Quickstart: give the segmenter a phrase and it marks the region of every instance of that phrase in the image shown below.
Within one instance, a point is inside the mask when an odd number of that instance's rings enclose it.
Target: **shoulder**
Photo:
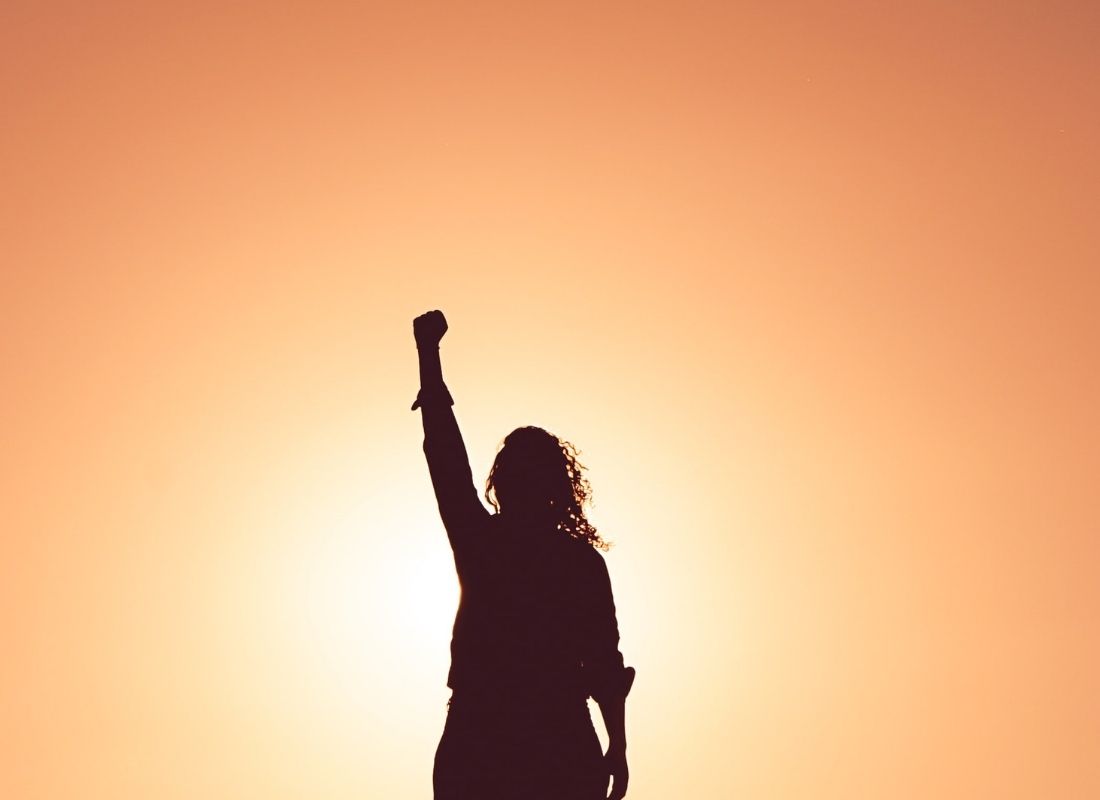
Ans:
[[[604,554],[587,542],[569,536],[566,544],[569,554],[574,562],[587,573],[597,576],[606,576],[608,572]]]

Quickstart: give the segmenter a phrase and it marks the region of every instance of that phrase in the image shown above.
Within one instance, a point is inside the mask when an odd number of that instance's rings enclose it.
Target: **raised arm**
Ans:
[[[424,434],[423,446],[441,517],[453,547],[488,515],[477,494],[467,453],[452,406],[453,400],[442,378],[439,348],[440,340],[447,330],[447,323],[441,311],[433,310],[419,316],[414,321],[414,334],[419,356],[420,390],[412,409],[421,409]]]

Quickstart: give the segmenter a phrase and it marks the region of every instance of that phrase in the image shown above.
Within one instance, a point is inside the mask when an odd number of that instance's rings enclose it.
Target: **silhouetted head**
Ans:
[[[578,451],[573,445],[538,427],[526,425],[509,433],[496,456],[486,484],[485,498],[500,512],[554,528],[603,550],[607,547],[585,515],[584,508],[591,500],[591,488],[577,459]]]

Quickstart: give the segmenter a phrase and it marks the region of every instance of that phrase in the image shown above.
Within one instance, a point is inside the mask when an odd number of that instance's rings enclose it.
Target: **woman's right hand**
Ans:
[[[604,762],[611,784],[611,791],[607,800],[622,800],[626,795],[629,778],[629,773],[626,756],[625,748],[612,745],[604,756]]]
[[[441,339],[448,329],[446,320],[442,312],[438,310],[432,310],[418,316],[413,320],[414,336],[418,348],[431,347],[437,347]]]

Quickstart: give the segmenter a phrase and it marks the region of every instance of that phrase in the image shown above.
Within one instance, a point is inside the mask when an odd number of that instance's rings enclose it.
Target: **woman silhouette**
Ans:
[[[448,685],[452,691],[445,727],[436,752],[433,775],[435,800],[604,800],[612,777],[611,800],[624,798],[628,780],[624,715],[625,699],[634,680],[634,668],[624,667],[608,570],[598,549],[607,549],[582,511],[591,491],[572,446],[538,427],[524,427],[509,433],[495,459],[487,482],[486,497],[497,513],[492,514],[481,504],[441,369],[438,344],[448,327],[443,314],[436,309],[414,319],[414,335],[418,349],[421,387],[413,407],[422,411],[425,453],[442,521],[452,547],[462,593],[453,630]],[[609,751],[603,755],[586,703],[589,695],[598,702],[609,736]]]

